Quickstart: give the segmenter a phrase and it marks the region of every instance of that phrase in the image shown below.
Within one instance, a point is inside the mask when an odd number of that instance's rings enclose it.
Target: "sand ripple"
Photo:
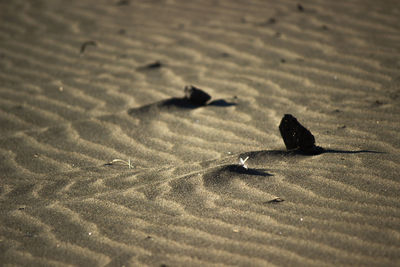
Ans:
[[[70,1],[68,5],[52,1],[18,1],[1,1],[0,46],[0,263],[26,266],[161,266],[216,266],[229,265],[252,266],[294,265],[317,266],[329,265],[394,266],[400,261],[400,215],[398,170],[400,166],[399,43],[399,9],[396,1],[384,1],[380,6],[371,1],[305,1],[301,12],[293,1],[205,1],[194,3],[187,1]],[[314,157],[287,153],[278,130],[280,120],[284,113],[292,113],[315,134],[317,142],[328,152]],[[210,105],[195,108],[176,105],[176,99],[183,97],[183,87],[190,84],[198,86],[213,96]],[[238,157],[247,157],[250,171],[238,168]],[[81,53],[81,45],[91,40],[97,45],[88,45]],[[118,164],[107,164],[114,159],[121,159]],[[279,196],[284,202],[269,202]],[[147,67],[154,62],[161,62],[157,67]]]

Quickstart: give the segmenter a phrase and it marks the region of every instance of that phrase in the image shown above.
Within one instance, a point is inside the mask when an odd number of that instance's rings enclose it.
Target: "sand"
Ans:
[[[111,1],[33,1],[0,1],[0,261],[2,266],[307,266],[400,266],[400,7],[397,0],[283,1],[187,1],[181,0]],[[316,144],[326,149],[326,153],[311,156],[287,152],[278,127],[284,114],[291,114],[315,136]],[[210,103],[204,106],[180,105],[185,85],[194,85],[212,96]],[[248,171],[238,166],[239,158],[247,158]]]

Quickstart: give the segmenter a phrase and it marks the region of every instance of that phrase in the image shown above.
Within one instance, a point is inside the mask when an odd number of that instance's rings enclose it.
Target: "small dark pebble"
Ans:
[[[189,86],[185,86],[184,90],[185,94],[185,98],[189,100],[192,104],[199,105],[205,105],[211,98],[211,96],[202,90],[191,85]]]
[[[276,23],[276,19],[275,18],[271,18],[267,21],[271,24],[275,24]]]
[[[169,266],[165,264],[161,264],[160,267],[167,267]]]
[[[118,34],[125,35],[126,34],[126,30],[124,29],[120,29],[118,32]]]
[[[278,197],[276,198],[265,202],[263,203],[268,204],[273,203],[271,204],[279,203],[284,201],[284,199]]]
[[[156,62],[148,64],[149,65],[144,66],[144,68],[151,69],[159,68],[163,66],[161,62],[160,61],[156,61]]]
[[[315,146],[315,139],[311,132],[299,123],[295,117],[290,114],[285,114],[281,121],[280,126],[279,124],[279,129],[287,150],[297,150],[303,153],[308,154],[318,154],[322,148]]]
[[[282,58],[280,61],[282,62],[280,63],[286,63],[286,60]]]
[[[19,207],[18,210],[24,210],[26,208],[22,207]]]
[[[81,46],[80,53],[83,54],[85,52],[86,46],[90,45],[95,46],[97,46],[97,43],[94,41],[88,41],[84,42]]]
[[[328,30],[329,28],[325,25],[323,25],[322,28],[324,30]]]
[[[343,126],[339,126],[338,129],[345,129],[346,127],[346,125],[341,125]]]
[[[382,101],[378,100],[377,100],[374,102],[376,103],[374,104],[379,106],[384,104]]]
[[[302,12],[304,11],[304,9],[302,5],[301,4],[297,4],[297,9]]]

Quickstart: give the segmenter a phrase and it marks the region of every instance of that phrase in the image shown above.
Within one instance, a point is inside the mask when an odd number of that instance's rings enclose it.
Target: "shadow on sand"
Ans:
[[[172,98],[164,100],[136,108],[132,108],[128,110],[128,114],[132,116],[155,114],[161,112],[170,112],[186,110],[193,110],[198,108],[210,106],[221,107],[227,107],[237,105],[237,104],[232,102],[228,102],[223,99],[215,100],[206,105],[197,105],[190,101],[186,98]]]
[[[225,165],[203,175],[204,186],[217,186],[230,184],[228,183],[235,178],[246,179],[245,175],[246,176],[250,176],[267,177],[274,175],[269,173],[264,169],[254,169],[252,168],[246,169],[239,165],[233,164],[229,165]]]
[[[371,153],[378,154],[382,154],[387,152],[382,152],[370,150],[341,150],[329,149],[325,149],[321,147],[317,147],[316,153],[305,153],[304,151],[298,150],[268,150],[254,151],[246,152],[240,155],[241,157],[245,157],[254,158],[266,156],[279,156],[283,157],[298,156],[312,156],[319,155],[327,153],[348,154]]]

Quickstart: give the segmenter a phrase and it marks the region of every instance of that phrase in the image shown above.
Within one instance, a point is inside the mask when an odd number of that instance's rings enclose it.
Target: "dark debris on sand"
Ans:
[[[285,144],[287,150],[296,150],[302,153],[309,155],[314,155],[322,153],[323,149],[315,145],[315,139],[311,132],[299,123],[295,117],[290,114],[285,114],[280,123],[279,128],[280,132]]]
[[[136,116],[139,114],[152,114],[157,113],[161,111],[172,111],[185,109],[190,110],[196,109],[204,106],[227,107],[236,105],[236,103],[228,102],[223,99],[219,99],[209,102],[211,98],[209,94],[202,90],[191,85],[189,86],[185,86],[184,89],[185,96],[180,98],[174,97],[167,99],[154,103],[140,107],[136,108],[132,108],[128,110],[128,114],[132,116]]]
[[[297,3],[297,9],[301,12],[305,11],[304,10],[303,6],[299,3],[298,5]]]
[[[189,86],[185,86],[184,88],[184,92],[185,96],[182,98],[173,98],[162,101],[159,105],[163,107],[171,107],[186,108],[193,109],[207,105],[207,102],[212,98],[209,94],[202,90],[191,85]]]
[[[151,63],[150,63],[138,68],[136,69],[140,71],[146,70],[157,69],[163,67],[163,65],[160,61],[156,61]]]
[[[185,94],[185,98],[191,102],[193,104],[201,106],[206,104],[211,98],[211,96],[207,93],[202,90],[191,85],[189,86],[185,86],[184,90]]]
[[[80,50],[80,54],[83,54],[85,52],[86,48],[88,45],[97,46],[97,43],[96,42],[91,40],[92,41],[87,41],[83,43],[82,44]]]

